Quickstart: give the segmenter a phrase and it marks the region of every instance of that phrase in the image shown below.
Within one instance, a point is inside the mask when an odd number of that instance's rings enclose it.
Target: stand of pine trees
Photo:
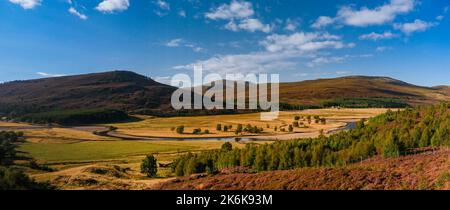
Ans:
[[[408,108],[402,111],[391,111],[373,118],[366,122],[362,121],[358,122],[355,128],[348,131],[344,131],[327,137],[322,135],[316,138],[282,141],[271,144],[260,145],[254,144],[247,144],[245,148],[240,149],[207,151],[196,154],[190,153],[179,158],[173,163],[173,168],[177,176],[189,175],[195,173],[213,173],[224,168],[238,166],[249,167],[255,171],[285,170],[302,167],[335,166],[341,166],[363,160],[375,155],[381,155],[385,157],[393,157],[407,154],[417,148],[430,147],[450,146],[450,103],[444,103],[439,105],[413,108]]]

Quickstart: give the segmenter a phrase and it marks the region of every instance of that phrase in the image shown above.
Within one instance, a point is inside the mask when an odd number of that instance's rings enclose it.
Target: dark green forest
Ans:
[[[239,166],[249,167],[254,171],[261,171],[282,170],[305,167],[314,167],[325,166],[329,167],[342,166],[363,160],[376,155],[380,155],[384,157],[395,157],[412,153],[416,148],[450,146],[450,117],[449,104],[444,103],[439,105],[408,108],[402,111],[390,111],[366,121],[362,120],[353,129],[328,136],[322,135],[316,138],[302,139],[291,141],[282,141],[264,145],[248,144],[242,149],[224,149],[195,153],[189,153],[175,160],[173,170],[178,177],[195,173],[214,173],[223,168]]]
[[[324,102],[322,107],[335,107],[337,106],[347,108],[402,108],[409,107],[409,105],[405,102],[400,99],[390,98],[386,98],[375,97],[371,98],[338,98]]]

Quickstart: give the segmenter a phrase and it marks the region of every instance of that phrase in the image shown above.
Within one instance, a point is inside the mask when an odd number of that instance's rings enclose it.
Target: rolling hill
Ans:
[[[141,109],[169,109],[171,93],[177,88],[159,83],[151,79],[133,72],[125,71],[113,71],[109,72],[50,78],[21,81],[17,81],[0,84],[0,112],[38,112],[59,109],[86,109],[107,108],[131,111]]]
[[[450,95],[447,86],[433,87],[435,88],[417,86],[398,80],[386,77],[351,76],[338,78],[312,80],[299,82],[285,83],[280,84],[280,101],[284,103],[302,105],[317,105],[329,100],[340,98],[389,98],[398,99],[411,105],[435,103],[436,102],[450,100]]]
[[[171,93],[177,89],[171,86],[159,83],[149,78],[130,71],[111,71],[107,72],[69,76],[9,82],[0,84],[0,113],[10,113],[21,114],[41,112],[56,110],[91,109],[105,108],[122,110],[127,112],[152,113],[176,113],[171,108],[170,103]],[[384,77],[351,76],[338,78],[313,80],[280,84],[280,103],[294,105],[321,106],[326,102],[332,104],[337,100],[358,99],[358,103],[366,103],[365,99],[382,98],[407,103],[411,105],[420,104],[426,104],[450,100],[450,90],[449,86],[423,87],[414,85],[390,78]]]

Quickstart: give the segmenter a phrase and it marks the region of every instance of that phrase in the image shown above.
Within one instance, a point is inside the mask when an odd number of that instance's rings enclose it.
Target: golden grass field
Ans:
[[[154,154],[157,158],[159,163],[169,163],[181,154],[188,152],[195,152],[220,148],[224,142],[216,140],[168,141],[157,140],[151,141],[127,141],[116,138],[99,136],[92,133],[96,126],[86,128],[80,127],[36,127],[30,128],[30,124],[18,123],[0,122],[0,127],[24,132],[25,142],[20,144],[18,148],[25,156],[31,157],[41,164],[47,164],[57,171],[51,172],[30,169],[28,173],[39,181],[49,181],[63,189],[146,189],[157,183],[170,179],[173,175],[170,169],[162,167],[158,171],[159,178],[149,179],[142,175],[139,168],[142,159],[148,154]],[[235,136],[234,131],[238,124],[257,126],[264,128],[264,132],[259,136],[273,136],[290,134],[288,132],[274,131],[274,127],[286,127],[294,121],[294,116],[318,115],[327,119],[326,125],[316,124],[313,119],[311,125],[304,121],[308,128],[296,128],[292,134],[299,133],[312,134],[304,137],[315,137],[320,129],[329,130],[343,126],[348,122],[372,117],[387,111],[387,109],[316,109],[292,112],[280,112],[279,119],[271,121],[261,121],[259,113],[248,114],[161,118],[145,117],[138,122],[110,124],[118,128],[117,132],[128,135],[141,136],[188,138],[226,137]],[[233,126],[232,132],[216,132],[216,123]],[[212,134],[204,135],[194,135],[190,134],[194,128],[209,129]],[[170,129],[179,125],[186,125],[185,134],[178,134]],[[232,142],[234,147],[244,147],[247,142]],[[271,143],[267,141],[258,141],[253,143]],[[105,174],[100,174],[96,171],[106,171]]]
[[[294,122],[294,116],[299,116],[316,115],[327,119],[326,125],[315,123],[313,119],[311,124],[307,123],[305,118],[302,122],[309,128],[294,128],[294,132],[301,132],[303,133],[316,132],[322,129],[327,130],[344,126],[346,121],[357,120],[363,118],[369,118],[388,111],[387,109],[375,108],[369,109],[317,109],[298,111],[281,111],[278,120],[268,121],[264,121],[260,120],[260,113],[232,115],[220,115],[206,116],[184,117],[158,118],[147,118],[142,121],[129,123],[110,124],[118,128],[117,132],[124,134],[136,136],[157,137],[188,138],[230,137],[237,135],[233,132],[238,124],[257,126],[264,129],[262,135],[268,135],[287,134],[279,129],[282,127],[286,127]],[[216,124],[232,125],[233,129],[230,132],[216,131]],[[208,129],[211,134],[193,135],[192,131],[197,128],[204,130]],[[185,134],[179,134],[172,130],[175,126],[185,125]],[[275,127],[279,127],[277,131],[273,131]]]

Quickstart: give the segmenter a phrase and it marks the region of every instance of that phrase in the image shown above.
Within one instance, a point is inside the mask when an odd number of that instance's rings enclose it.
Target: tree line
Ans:
[[[450,118],[449,103],[444,103],[439,105],[411,108],[400,111],[390,111],[368,120],[360,120],[353,129],[328,136],[322,134],[316,138],[301,139],[290,141],[282,141],[264,145],[248,144],[243,149],[224,149],[208,151],[197,153],[187,153],[174,161],[173,170],[178,177],[195,173],[213,173],[227,167],[244,166],[256,171],[282,170],[305,167],[333,166],[342,166],[363,160],[375,155],[380,155],[384,157],[394,157],[407,154],[416,148],[450,146]]]

